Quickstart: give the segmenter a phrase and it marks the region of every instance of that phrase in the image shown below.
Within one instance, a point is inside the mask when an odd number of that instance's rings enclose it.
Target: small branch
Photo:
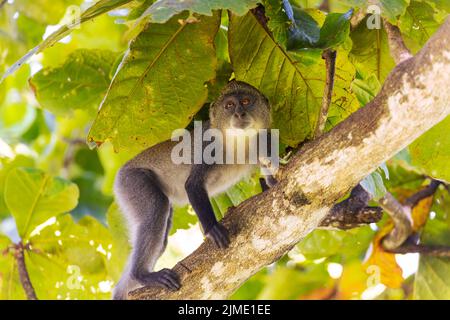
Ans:
[[[336,51],[328,49],[323,52],[322,57],[325,61],[326,69],[326,82],[323,95],[321,108],[315,132],[314,136],[317,138],[323,133],[328,116],[328,112],[331,102],[334,84],[335,69],[336,55]]]
[[[382,218],[382,209],[378,207],[368,207],[367,205],[371,197],[369,193],[363,189],[361,185],[358,184],[351,192],[350,196],[345,200],[333,206],[329,213],[321,223],[319,227],[332,227],[340,229],[349,229],[358,227],[362,225],[377,222]]]
[[[395,250],[405,244],[405,242],[412,232],[412,224],[411,211],[418,203],[421,200],[431,196],[435,193],[441,182],[437,180],[433,180],[428,186],[409,197],[403,205],[394,198],[389,192],[381,199],[379,201],[380,206],[388,213],[393,220],[394,224],[394,230],[383,239],[383,246],[388,250]]]
[[[317,8],[320,10],[325,12],[329,12],[330,11],[330,7],[329,0],[323,0],[319,7]]]
[[[2,0],[0,3],[0,10],[7,2],[7,0]]]
[[[400,247],[405,241],[412,232],[412,225],[410,215],[411,208],[403,206],[391,193],[387,192],[384,197],[379,200],[380,205],[389,215],[394,223],[394,228],[383,240],[382,244],[387,250],[391,250]]]
[[[372,223],[375,223],[381,220],[382,216],[382,209],[378,207],[366,207],[356,211],[347,211],[341,210],[331,211],[320,224],[319,227],[330,227],[339,229],[344,230],[355,228]]]
[[[429,256],[438,257],[446,257],[444,258],[450,257],[450,247],[446,246],[423,245],[421,244],[404,244],[399,247],[388,251],[394,253],[402,254],[411,253],[418,253]]]
[[[397,64],[398,64],[412,57],[412,54],[406,46],[401,35],[401,33],[398,27],[391,24],[387,20],[383,19],[383,24],[385,29],[388,36],[388,42],[391,54]]]
[[[24,247],[22,243],[20,243],[16,245],[15,250],[15,257],[17,262],[20,281],[25,292],[28,300],[37,300],[37,297],[29,276],[26,266],[24,256]]]
[[[442,182],[438,180],[432,180],[432,181],[428,186],[414,194],[405,200],[405,205],[411,208],[415,207],[421,200],[429,197],[433,195],[436,191],[439,186]]]
[[[364,18],[365,18],[366,14],[363,9],[359,9],[359,10],[355,12],[350,20],[351,29],[355,29]]]

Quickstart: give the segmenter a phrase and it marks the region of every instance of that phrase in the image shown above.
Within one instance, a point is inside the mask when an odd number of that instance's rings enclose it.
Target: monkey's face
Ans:
[[[223,94],[214,105],[211,111],[211,120],[214,127],[224,129],[261,129],[270,128],[270,111],[268,101],[257,89],[245,83],[234,81],[229,84],[224,90]]]

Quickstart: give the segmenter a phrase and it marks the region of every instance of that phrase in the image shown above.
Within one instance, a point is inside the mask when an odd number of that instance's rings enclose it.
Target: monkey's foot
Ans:
[[[224,226],[219,223],[218,223],[212,227],[206,234],[206,237],[212,240],[218,247],[223,249],[228,247],[230,242],[228,234],[228,232]]]
[[[171,270],[166,268],[155,272],[151,272],[141,276],[137,280],[142,284],[146,286],[153,286],[162,287],[174,291],[179,290],[181,286],[180,281],[178,274]]]

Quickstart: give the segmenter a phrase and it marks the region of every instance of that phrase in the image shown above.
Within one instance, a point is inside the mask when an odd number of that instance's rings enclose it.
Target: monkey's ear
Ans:
[[[214,119],[216,116],[216,105],[213,101],[210,105],[209,110],[209,116],[210,120]]]

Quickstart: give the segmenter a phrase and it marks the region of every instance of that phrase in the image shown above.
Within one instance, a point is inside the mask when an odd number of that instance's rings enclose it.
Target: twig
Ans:
[[[329,12],[330,11],[330,7],[329,0],[323,0],[319,7],[317,8],[320,10],[325,12]]]
[[[350,20],[351,29],[355,29],[364,18],[365,18],[366,14],[363,9],[359,9],[359,10],[355,12]]]
[[[7,0],[2,0],[0,3],[0,10],[7,2]]]
[[[327,49],[323,52],[322,57],[325,61],[326,69],[326,82],[323,95],[321,108],[314,136],[317,138],[323,133],[328,115],[329,105],[330,107],[332,96],[334,83],[335,69],[336,55],[336,51]]]
[[[401,35],[401,33],[398,27],[391,24],[387,20],[383,19],[383,24],[385,29],[388,36],[388,42],[391,54],[397,64],[398,64],[412,57],[410,50],[406,46]]]
[[[29,276],[26,266],[24,256],[24,247],[22,243],[21,242],[15,246],[15,253],[14,255],[16,259],[18,267],[19,278],[28,300],[37,300],[37,297]]]
[[[367,205],[371,198],[370,194],[362,188],[362,186],[358,184],[351,192],[350,196],[345,200],[333,206],[329,213],[321,223],[319,227],[332,227],[340,229],[348,229],[355,228],[362,225],[377,222],[382,218],[382,209],[378,207],[368,207]]]
[[[450,247],[446,246],[427,245],[417,244],[404,244],[399,247],[394,249],[388,250],[389,252],[402,254],[411,253],[418,253],[429,256],[440,257],[450,257]]]
[[[412,231],[411,214],[410,216],[411,208],[409,207],[403,206],[391,193],[387,192],[384,197],[379,200],[380,205],[390,216],[394,223],[394,229],[383,239],[382,244],[387,250],[391,250],[400,247],[405,241],[411,233]]]
[[[438,180],[432,180],[430,184],[428,186],[414,194],[405,200],[405,205],[412,208],[416,206],[421,200],[431,196],[435,193],[437,189],[442,182]]]

